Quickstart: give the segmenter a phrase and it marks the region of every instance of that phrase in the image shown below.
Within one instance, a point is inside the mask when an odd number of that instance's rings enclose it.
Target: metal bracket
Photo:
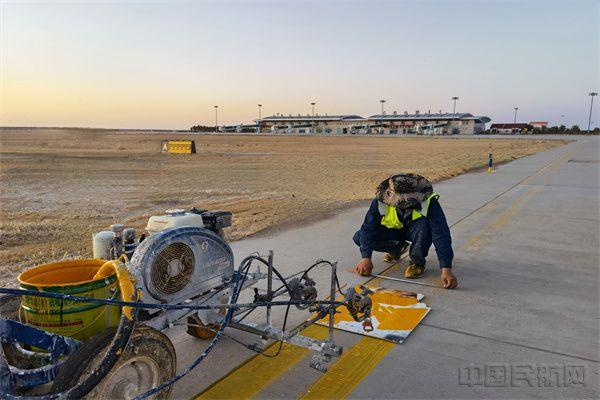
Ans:
[[[331,361],[333,357],[340,357],[343,351],[343,348],[330,341],[324,342],[322,350],[318,353],[313,355],[309,366],[321,372],[326,372],[328,368],[328,365]]]
[[[336,278],[337,262],[331,262],[332,269],[331,274],[330,303],[313,310],[317,315],[289,331],[283,331],[272,326],[271,306],[267,307],[267,314],[265,323],[259,324],[248,322],[241,323],[234,320],[229,323],[229,327],[254,334],[260,337],[255,343],[250,346],[253,350],[258,352],[263,351],[269,339],[285,342],[319,352],[313,356],[310,365],[313,368],[322,372],[327,371],[327,365],[333,357],[338,357],[342,354],[343,348],[335,344],[334,339],[334,316],[336,312],[336,305],[335,301],[336,289]],[[330,321],[328,328],[328,337],[324,340],[318,340],[307,337],[300,334],[303,329],[313,324],[329,314]],[[270,250],[268,259],[267,288],[266,294],[261,296],[268,298],[273,295],[272,283],[273,277],[273,254]],[[306,295],[303,291],[298,297]],[[314,294],[316,298],[316,291]]]

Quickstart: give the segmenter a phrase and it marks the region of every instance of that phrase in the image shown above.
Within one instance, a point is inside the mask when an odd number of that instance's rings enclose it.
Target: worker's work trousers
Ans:
[[[419,266],[425,266],[428,253],[432,243],[431,225],[427,219],[423,217],[416,220],[412,221],[406,226],[401,229],[395,230],[394,239],[378,241],[373,249],[374,252],[397,253],[403,249],[405,241],[411,241],[409,256],[414,263]],[[361,236],[362,232],[359,230],[353,235],[353,241],[357,246],[361,247]]]

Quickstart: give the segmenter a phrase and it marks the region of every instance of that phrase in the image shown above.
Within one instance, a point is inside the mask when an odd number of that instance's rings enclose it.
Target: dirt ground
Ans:
[[[0,130],[0,285],[14,285],[16,275],[28,266],[59,259],[91,256],[91,235],[117,222],[142,230],[149,216],[168,209],[193,207],[232,210],[235,224],[227,232],[229,239],[235,240],[271,227],[305,221],[372,197],[377,183],[394,172],[416,172],[436,181],[485,166],[490,143],[496,162],[507,161],[562,144],[558,141],[502,139],[472,139],[344,136],[340,137],[201,135],[170,134],[73,129],[5,129]],[[166,138],[195,138],[198,153],[194,155],[169,155],[160,153],[160,141]]]

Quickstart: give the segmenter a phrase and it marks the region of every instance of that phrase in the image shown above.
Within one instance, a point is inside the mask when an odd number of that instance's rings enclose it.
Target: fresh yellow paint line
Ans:
[[[308,349],[292,345],[286,343],[283,346],[281,352],[277,357],[271,358],[258,355],[255,356],[235,370],[214,384],[198,396],[195,400],[214,399],[245,399],[252,398],[271,382],[289,370],[304,357],[310,353]],[[315,339],[325,339],[328,335],[328,329],[320,326],[312,325],[301,332],[302,335]],[[266,354],[274,354],[279,344],[275,343],[266,350]]]
[[[212,385],[194,399],[196,400],[223,399],[247,399],[252,398],[258,394],[273,381],[293,368],[298,362],[311,353],[311,350],[284,343],[280,355],[274,358],[269,358],[258,355],[253,357],[236,369]],[[338,380],[335,387],[341,387],[318,396],[332,398],[338,398],[345,397],[377,364],[395,345],[382,340],[364,337],[353,348],[345,352],[336,364],[330,366],[329,371],[316,381],[304,396],[312,399],[313,392],[317,394],[325,390],[330,383],[324,383],[324,379]],[[328,328],[323,326],[313,325],[301,331],[302,335],[315,339],[325,339],[328,335]],[[273,354],[279,343],[275,343],[265,353]],[[375,284],[380,278],[375,278],[368,283]],[[355,363],[359,363],[361,367],[349,368]],[[327,378],[333,374],[341,378]],[[346,393],[346,395],[338,397],[336,393]],[[399,268],[397,266],[393,266],[391,270]]]
[[[390,342],[368,337],[363,337],[357,344],[347,351],[346,350],[335,364],[329,366],[328,371],[315,381],[301,399],[345,399],[364,378],[372,371],[382,358],[386,356],[396,345]]]

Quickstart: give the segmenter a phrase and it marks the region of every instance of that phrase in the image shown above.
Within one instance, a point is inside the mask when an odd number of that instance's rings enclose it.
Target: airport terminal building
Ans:
[[[485,123],[492,121],[489,117],[481,116],[475,116],[469,113],[417,113],[392,114],[374,115],[366,118],[356,115],[319,115],[309,116],[275,115],[257,120],[260,131],[264,133],[293,134],[406,134],[429,135],[449,135],[456,134],[471,135],[485,132]]]
[[[330,115],[300,116],[302,115],[294,116],[274,115],[257,121],[260,128],[260,132],[272,133],[311,134],[339,134],[350,133],[351,130],[363,125],[366,120],[362,117],[357,115]]]

